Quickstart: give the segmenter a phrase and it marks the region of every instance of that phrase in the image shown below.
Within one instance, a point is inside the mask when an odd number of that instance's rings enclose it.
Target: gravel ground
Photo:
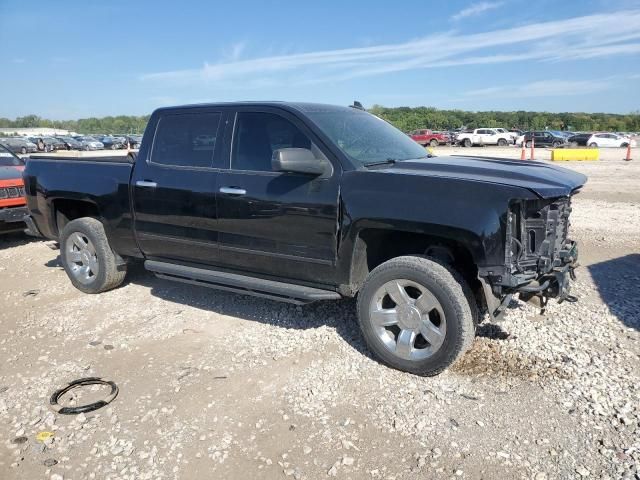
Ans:
[[[640,161],[622,162],[617,149],[604,154],[605,161],[566,164],[590,176],[587,186],[574,202],[572,236],[580,241],[582,266],[574,290],[578,303],[550,304],[544,317],[532,305],[513,302],[504,322],[482,324],[472,349],[451,369],[436,378],[422,378],[388,369],[370,358],[357,330],[353,301],[296,306],[162,281],[136,268],[122,288],[97,296],[84,295],[72,287],[61,268],[53,244],[13,235],[0,239],[0,477],[34,479],[278,478],[313,479],[332,477],[348,479],[479,478],[491,479],[640,478],[640,302],[637,295],[640,283]],[[78,416],[55,415],[47,406],[50,394],[72,379],[97,375],[116,381],[121,393],[109,407]],[[95,400],[105,391],[96,389],[63,398],[65,406]],[[464,154],[519,156],[518,149],[459,149]],[[442,148],[435,152],[455,153],[458,149]]]

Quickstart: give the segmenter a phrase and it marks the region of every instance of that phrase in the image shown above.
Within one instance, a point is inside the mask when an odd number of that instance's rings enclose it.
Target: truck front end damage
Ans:
[[[507,211],[504,267],[480,269],[479,276],[484,288],[489,313],[494,317],[498,317],[504,310],[513,296],[518,293],[520,299],[526,301],[537,298],[544,312],[548,299],[555,298],[559,302],[577,300],[570,293],[570,281],[576,278],[574,271],[577,266],[578,251],[576,242],[568,238],[571,208],[571,196],[552,199],[520,200],[512,203]]]

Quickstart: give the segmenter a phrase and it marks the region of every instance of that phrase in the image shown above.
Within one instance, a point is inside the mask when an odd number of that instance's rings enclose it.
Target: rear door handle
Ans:
[[[155,188],[157,187],[157,183],[156,182],[146,181],[138,180],[140,181],[136,181],[136,186],[141,187],[151,188]]]
[[[234,195],[244,195],[246,194],[246,190],[241,188],[233,187],[222,187],[218,190],[222,193],[224,193]]]

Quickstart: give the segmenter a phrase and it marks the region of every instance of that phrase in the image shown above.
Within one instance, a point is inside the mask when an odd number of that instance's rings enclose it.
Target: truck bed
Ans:
[[[89,216],[99,215],[106,232],[117,251],[133,255],[139,255],[133,236],[129,186],[133,165],[132,158],[125,155],[75,155],[44,154],[31,156],[27,161],[25,170],[23,175],[27,202],[31,215],[40,228],[40,233],[47,238],[58,239],[60,217],[57,212],[64,212],[65,203],[71,201],[81,201]]]

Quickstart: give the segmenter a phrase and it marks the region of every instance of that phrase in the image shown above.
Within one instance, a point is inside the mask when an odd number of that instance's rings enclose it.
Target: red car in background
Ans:
[[[435,147],[442,144],[446,144],[451,142],[451,138],[447,133],[437,132],[427,129],[421,129],[412,131],[408,134],[412,139],[421,145]]]
[[[24,161],[18,157],[2,145],[0,145],[0,233],[4,233],[23,230],[25,226],[23,219],[27,213],[24,185],[22,177],[22,173],[25,165]]]

